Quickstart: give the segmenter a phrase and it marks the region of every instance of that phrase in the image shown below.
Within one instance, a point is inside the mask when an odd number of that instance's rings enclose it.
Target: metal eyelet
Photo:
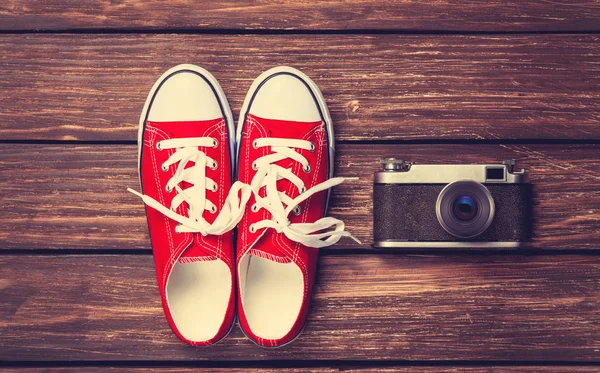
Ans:
[[[172,190],[167,184],[165,188],[165,189],[167,193],[168,193],[172,192],[173,188]]]
[[[168,166],[167,166],[163,163],[161,166],[163,172],[167,172],[169,168]]]
[[[160,143],[160,141],[157,141],[156,144],[156,149],[160,151],[162,150]]]
[[[171,207],[170,209],[172,212],[176,212],[176,208]]]
[[[253,204],[251,207],[251,211],[256,213],[256,211],[257,213],[259,209],[257,204]]]
[[[182,225],[181,224],[177,224],[179,225],[176,225],[175,232],[176,234],[180,234],[182,232],[179,232],[177,228],[178,228]]]
[[[253,161],[252,168],[254,170],[258,170],[258,167],[256,163],[254,162]]]
[[[299,189],[299,193],[301,194],[305,192],[306,192],[306,188],[304,186],[300,188]]]
[[[308,174],[309,173],[311,172],[311,168],[309,164],[307,164],[306,167],[303,168],[304,172]]]
[[[217,210],[215,206],[212,206],[210,210],[211,213],[213,214],[217,212]]]
[[[311,153],[315,151],[316,147],[314,143],[311,142],[309,151],[311,152]]]
[[[295,216],[299,216],[301,214],[301,210],[300,206],[296,206],[292,211]]]
[[[216,161],[214,162],[212,162],[214,163],[210,166],[211,170],[216,170],[218,167],[218,165]]]
[[[211,189],[213,192],[217,192],[218,188],[219,187],[215,184],[213,184],[213,188]]]
[[[216,139],[212,139],[213,141],[213,146],[211,147],[216,148],[218,147],[218,140]]]
[[[256,232],[256,228],[252,225],[249,226],[249,230],[251,233],[255,233]]]
[[[252,144],[252,145],[254,149],[258,149],[258,145],[257,140],[254,140]]]

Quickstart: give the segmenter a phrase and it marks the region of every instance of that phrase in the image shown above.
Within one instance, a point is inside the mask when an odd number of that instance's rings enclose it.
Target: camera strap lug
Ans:
[[[508,160],[504,160],[502,163],[502,164],[507,166],[507,169],[509,173],[516,174],[523,174],[525,173],[525,169],[516,169],[516,160],[512,159]]]

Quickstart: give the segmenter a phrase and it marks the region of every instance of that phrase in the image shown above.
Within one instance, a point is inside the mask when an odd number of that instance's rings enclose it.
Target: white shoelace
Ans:
[[[207,137],[185,138],[164,140],[157,142],[157,150],[177,149],[162,166],[162,171],[167,171],[170,166],[178,163],[176,172],[169,180],[166,186],[166,192],[177,192],[173,199],[169,208],[152,198],[129,188],[127,190],[143,199],[144,203],[179,223],[176,227],[176,232],[197,232],[205,236],[210,234],[220,235],[235,228],[243,216],[245,206],[251,194],[249,186],[238,181],[233,184],[227,197],[224,205],[219,214],[211,225],[202,216],[205,210],[216,214],[217,208],[206,196],[207,191],[217,192],[218,186],[214,181],[206,176],[206,166],[215,169],[219,166],[216,161],[205,154],[199,147],[215,147],[219,145],[216,139]],[[188,218],[175,212],[184,201],[188,206]],[[193,185],[183,190],[178,184],[185,182]],[[191,167],[186,168],[187,162],[195,162]],[[241,200],[238,194],[241,190]]]
[[[340,184],[346,180],[357,179],[336,177],[314,186],[307,191],[302,180],[290,170],[272,163],[288,158],[300,163],[307,174],[311,172],[310,164],[306,158],[292,148],[314,151],[316,146],[309,141],[303,140],[276,138],[260,138],[254,140],[252,146],[256,148],[270,146],[272,153],[257,159],[252,166],[257,172],[251,182],[251,188],[255,196],[256,204],[251,207],[254,212],[264,208],[272,215],[271,220],[263,220],[253,224],[249,228],[252,232],[264,228],[271,228],[284,235],[291,240],[310,247],[321,248],[335,244],[342,237],[350,237],[360,245],[360,241],[344,230],[346,225],[341,220],[330,217],[324,217],[313,223],[291,223],[288,219],[289,213],[293,211],[296,215],[300,215],[299,204],[315,194]],[[284,193],[277,190],[276,181],[286,179],[298,188],[300,195],[293,199]],[[266,195],[263,199],[258,192],[262,187],[266,187]],[[332,228],[334,229],[321,233],[314,233]]]

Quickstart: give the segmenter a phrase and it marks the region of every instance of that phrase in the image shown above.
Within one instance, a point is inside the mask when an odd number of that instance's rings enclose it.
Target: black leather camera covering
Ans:
[[[494,200],[496,211],[492,224],[481,235],[470,238],[460,238],[447,233],[439,223],[436,214],[436,203],[439,193],[448,184],[374,184],[374,241],[399,240],[406,241],[457,241],[461,242],[502,241],[526,241],[530,239],[531,235],[532,185],[528,183],[508,184],[484,183]]]

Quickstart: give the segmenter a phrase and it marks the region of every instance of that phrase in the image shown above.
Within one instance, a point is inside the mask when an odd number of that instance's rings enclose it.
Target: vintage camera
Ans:
[[[523,169],[516,171],[514,159],[500,164],[465,165],[437,165],[415,164],[391,158],[381,160],[383,170],[374,174],[374,247],[387,248],[449,248],[456,247],[479,248],[518,248],[531,237],[532,188]]]

